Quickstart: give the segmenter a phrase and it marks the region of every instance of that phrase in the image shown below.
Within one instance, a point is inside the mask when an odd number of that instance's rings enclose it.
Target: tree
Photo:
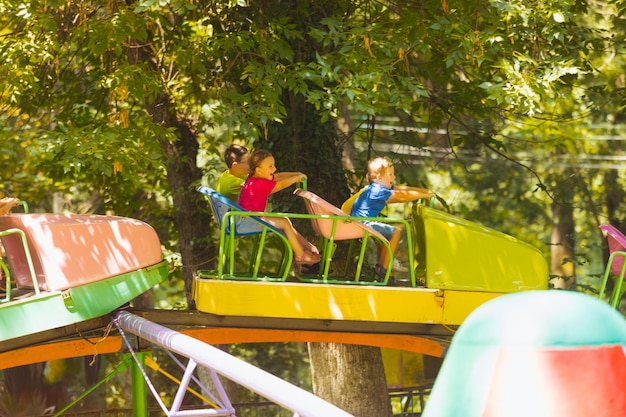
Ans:
[[[204,173],[198,159],[201,148],[215,153],[216,143],[240,139],[274,151],[280,169],[310,172],[310,188],[336,204],[348,195],[346,178],[340,170],[341,144],[335,126],[338,117],[367,120],[374,129],[378,117],[395,116],[406,126],[423,128],[427,134],[392,136],[421,149],[443,141],[452,157],[441,170],[434,159],[427,161],[429,170],[451,171],[452,176],[494,194],[507,193],[508,198],[482,200],[480,210],[472,210],[474,190],[454,184],[470,196],[456,208],[538,240],[545,222],[523,230],[505,217],[522,201],[534,220],[547,218],[537,210],[542,198],[549,199],[563,182],[550,183],[537,165],[521,161],[516,151],[531,149],[548,154],[568,139],[568,152],[576,148],[573,138],[555,132],[567,121],[582,120],[603,94],[594,64],[605,56],[600,47],[607,45],[610,31],[599,31],[599,10],[613,17],[618,28],[621,5],[590,5],[583,1],[507,2],[383,1],[263,1],[248,5],[244,0],[201,4],[182,0],[174,1],[26,3],[16,0],[0,1],[3,30],[0,67],[3,84],[0,117],[5,175],[15,178],[11,191],[43,206],[43,195],[58,191],[95,200],[98,212],[109,210],[147,220],[156,226],[167,248],[180,253],[188,307],[194,308],[190,295],[193,270],[210,264],[214,254],[213,228],[203,200],[194,190]],[[373,375],[379,368],[374,351],[327,346],[318,352],[339,352],[347,358],[361,358],[359,362],[342,361]],[[286,198],[277,202],[280,209],[293,210]],[[502,180],[513,182],[522,174],[524,182],[512,188]],[[618,94],[622,87],[615,76],[611,93]],[[318,380],[314,386],[331,386],[333,376],[327,375],[328,384]],[[351,163],[360,170],[367,155]],[[370,128],[367,139],[381,140]],[[528,195],[544,194],[533,203]],[[604,113],[616,110],[611,101]],[[490,163],[474,163],[477,157]]]
[[[243,26],[235,32],[245,28],[249,37],[246,48],[257,52],[243,59],[247,51],[236,47],[225,48],[221,55],[226,62],[233,62],[224,78],[247,102],[256,102],[259,97],[277,93],[266,89],[278,90],[280,94],[274,104],[277,114],[285,114],[281,121],[264,119],[263,134],[255,143],[255,147],[269,149],[277,159],[280,169],[288,171],[297,170],[309,174],[309,188],[338,205],[348,196],[345,176],[341,168],[341,149],[334,120],[321,116],[319,110],[307,102],[305,93],[314,94],[318,89],[307,77],[288,76],[289,67],[297,68],[310,64],[322,46],[307,33],[307,28],[318,24],[323,19],[345,6],[343,2],[317,2],[312,8],[310,2],[272,1],[259,8],[236,9],[223,25],[218,39],[232,37],[233,26]],[[358,416],[365,410],[372,415],[390,415],[391,409],[386,397],[384,373],[379,349],[331,344],[309,344],[314,393]],[[274,211],[293,211],[293,198],[275,198]],[[336,359],[339,364],[352,366],[328,367]],[[334,377],[339,373],[346,376],[338,380]],[[345,384],[346,379],[351,381],[350,387]],[[336,395],[340,392],[347,395]]]
[[[314,392],[323,398],[356,416],[377,416],[384,417],[393,415],[388,397],[387,391],[380,388],[386,386],[385,376],[380,349],[366,346],[345,345],[330,343],[309,344],[309,353],[311,362],[316,364],[312,369],[312,377]],[[370,364],[364,367],[358,367],[354,364]],[[372,396],[372,399],[366,399],[365,396]],[[333,375],[332,380],[327,377]]]

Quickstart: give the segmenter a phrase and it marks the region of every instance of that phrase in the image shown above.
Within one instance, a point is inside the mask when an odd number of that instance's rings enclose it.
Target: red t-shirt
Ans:
[[[258,212],[264,212],[267,204],[268,197],[272,192],[277,182],[273,180],[268,180],[263,178],[249,177],[242,187],[238,202],[241,207],[249,211]]]

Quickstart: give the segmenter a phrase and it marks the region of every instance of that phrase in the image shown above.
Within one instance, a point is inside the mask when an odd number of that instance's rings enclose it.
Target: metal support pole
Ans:
[[[75,399],[73,402],[66,406],[56,413],[53,417],[58,417],[62,416],[65,412],[75,405],[79,403],[84,398],[106,382],[111,378],[127,368],[134,360],[130,357],[126,357],[124,361],[117,366],[114,370],[92,387],[88,389]]]
[[[137,352],[136,357],[139,362],[139,365],[136,361],[132,361],[131,372],[133,399],[133,417],[148,417],[147,406],[147,392],[146,383],[143,376],[142,369],[145,364],[144,358],[146,354],[145,352]]]
[[[193,367],[197,364],[208,368],[257,393],[263,397],[289,410],[293,411],[295,415],[302,417],[352,417],[352,415],[308,392],[205,343],[132,314],[126,311],[121,311],[116,315],[114,320],[119,327],[157,345],[184,356],[193,360]],[[193,414],[184,412],[169,413],[178,416]]]

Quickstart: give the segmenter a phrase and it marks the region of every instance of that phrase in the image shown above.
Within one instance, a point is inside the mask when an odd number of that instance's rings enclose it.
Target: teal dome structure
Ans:
[[[530,291],[504,295],[486,303],[474,311],[463,323],[454,337],[423,413],[425,417],[626,417],[626,321],[617,311],[598,299],[581,293],[553,290],[549,291]]]

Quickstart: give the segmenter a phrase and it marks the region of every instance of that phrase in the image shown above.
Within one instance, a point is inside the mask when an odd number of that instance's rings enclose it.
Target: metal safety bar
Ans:
[[[372,221],[374,218],[342,215],[319,215],[296,213],[253,212],[245,211],[232,211],[227,213],[224,217],[229,216],[233,216],[244,217],[248,216],[265,217],[286,217],[290,219],[316,219],[329,220],[337,222],[346,221]],[[413,238],[410,229],[410,225],[408,221],[404,219],[386,218],[375,218],[376,221],[392,224],[398,224],[403,226],[406,230],[407,244],[409,248],[413,248]],[[417,285],[414,269],[410,267],[411,286],[414,287]],[[415,264],[412,250],[409,250],[409,265]],[[385,282],[380,284],[386,285],[389,275],[390,267],[385,278]],[[388,242],[381,241],[380,243],[384,245],[390,250]],[[366,283],[372,285],[376,283]],[[281,280],[286,279],[283,276]],[[292,253],[287,254],[293,256]]]
[[[12,228],[0,232],[0,237],[16,234],[20,235],[30,276],[35,294],[38,295],[40,294],[39,284],[37,278],[34,267],[31,254],[25,233],[22,229]],[[11,292],[10,291],[11,286],[10,279],[10,274],[3,260],[1,265],[6,278],[6,292],[5,301],[10,301]]]
[[[605,270],[602,281],[602,284],[598,294],[599,299],[603,299],[608,283],[608,279],[610,275],[612,266],[616,259],[617,258],[622,258],[622,265],[619,274],[616,274],[613,290],[609,296],[608,303],[614,308],[618,308],[620,302],[624,292],[623,283],[626,272],[626,252],[622,251],[615,251],[610,254]]]

